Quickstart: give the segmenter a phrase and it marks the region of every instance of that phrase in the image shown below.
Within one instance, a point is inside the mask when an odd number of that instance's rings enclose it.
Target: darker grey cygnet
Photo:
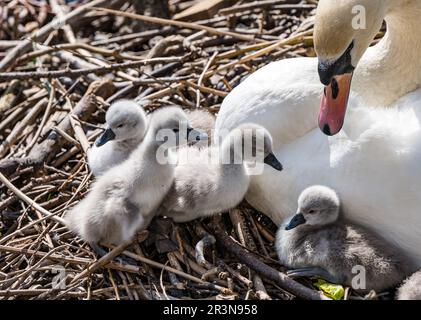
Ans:
[[[289,268],[294,269],[288,273],[291,277],[306,276],[313,276],[320,277],[331,282],[347,285],[358,291],[365,292],[372,290],[378,292],[398,285],[413,269],[411,263],[401,254],[398,249],[372,233],[362,228],[349,223],[340,218],[340,200],[335,191],[327,187],[321,186],[313,186],[303,191],[299,197],[297,213],[291,218],[287,219],[277,232],[276,245],[278,255],[280,262]]]

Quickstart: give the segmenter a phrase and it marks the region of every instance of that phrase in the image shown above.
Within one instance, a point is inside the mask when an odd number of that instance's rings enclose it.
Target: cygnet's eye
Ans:
[[[117,126],[117,128],[121,128],[125,125],[123,124],[121,124]]]
[[[316,213],[315,212],[315,210],[312,209],[307,212],[310,214]]]
[[[178,133],[179,132],[179,128],[177,128],[173,129],[174,134],[175,133]]]

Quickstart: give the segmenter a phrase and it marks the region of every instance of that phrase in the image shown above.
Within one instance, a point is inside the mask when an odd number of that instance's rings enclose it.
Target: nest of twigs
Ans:
[[[87,194],[93,179],[86,161],[86,152],[99,133],[108,105],[119,98],[137,98],[149,112],[164,105],[179,105],[187,109],[204,108],[216,114],[225,96],[252,72],[273,61],[291,57],[314,56],[312,45],[313,14],[317,1],[186,1],[182,0],[158,1],[108,1],[61,1],[4,0],[0,10],[0,290],[0,299],[265,299],[321,298],[308,279],[297,283],[283,275],[273,247],[276,227],[270,220],[244,204],[239,208],[210,219],[177,225],[168,220],[158,219],[128,247],[109,248],[111,253],[100,259],[86,243],[69,232],[59,221],[65,212]]]

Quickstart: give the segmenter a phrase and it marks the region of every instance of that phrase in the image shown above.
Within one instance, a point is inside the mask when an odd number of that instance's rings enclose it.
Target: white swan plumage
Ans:
[[[376,231],[399,246],[421,266],[421,186],[421,90],[415,90],[421,86],[421,60],[419,56],[421,40],[417,30],[421,27],[421,2],[414,0],[320,0],[317,14],[315,32],[316,48],[319,58],[300,58],[284,60],[272,63],[253,74],[231,92],[222,104],[216,123],[216,136],[223,136],[225,132],[245,122],[253,122],[264,126],[273,135],[275,155],[284,166],[284,171],[276,173],[265,171],[262,175],[254,177],[246,198],[254,207],[270,216],[277,225],[294,210],[295,200],[303,189],[313,184],[323,184],[337,190],[343,200],[343,212],[349,219]],[[317,119],[323,88],[316,70],[323,63],[330,63],[343,55],[352,40],[355,44],[349,61],[356,67],[352,83],[352,92],[343,129],[337,136],[329,137],[323,134],[318,127]],[[348,30],[352,17],[351,8],[356,5],[364,5],[367,10],[367,30]],[[383,17],[387,22],[387,34],[375,47],[367,48],[380,27]]]

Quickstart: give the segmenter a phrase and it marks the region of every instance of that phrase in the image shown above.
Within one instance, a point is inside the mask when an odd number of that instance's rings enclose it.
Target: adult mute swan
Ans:
[[[391,242],[395,242],[421,266],[421,187],[421,135],[419,119],[421,111],[421,91],[405,94],[421,86],[421,60],[419,56],[421,45],[421,37],[418,32],[421,27],[421,0],[320,0],[316,17],[315,38],[321,63],[340,61],[344,53],[355,68],[352,84],[363,105],[379,108],[360,107],[357,99],[351,99],[346,122],[343,130],[339,135],[329,138],[320,131],[317,124],[318,111],[323,88],[318,75],[318,60],[314,58],[289,59],[272,63],[253,74],[227,96],[217,117],[215,135],[221,137],[241,123],[252,122],[262,125],[273,135],[275,154],[284,166],[283,172],[265,171],[262,175],[253,177],[246,199],[257,209],[267,214],[277,225],[293,210],[300,191],[311,185],[320,184],[329,186],[337,190],[343,200],[343,208],[346,217],[383,235]],[[366,29],[352,30],[353,7],[364,5],[367,17]],[[383,17],[387,23],[387,34],[376,46],[366,49],[380,27]],[[380,107],[395,103],[391,108]],[[344,92],[341,85],[340,94]]]

